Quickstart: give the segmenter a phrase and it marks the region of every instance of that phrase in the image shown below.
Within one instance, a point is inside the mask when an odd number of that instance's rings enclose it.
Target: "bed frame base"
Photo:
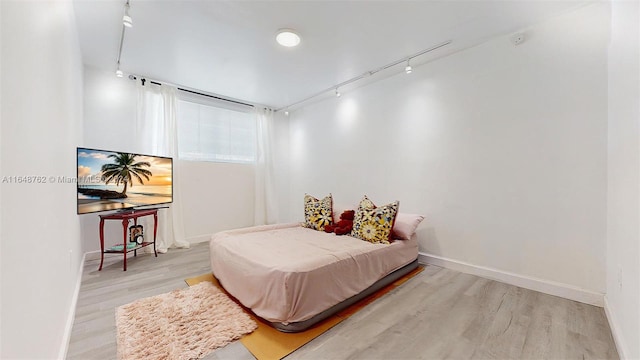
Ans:
[[[280,322],[267,322],[273,327],[282,332],[291,333],[304,331],[321,321],[345,309],[355,303],[376,292],[399,279],[412,271],[418,267],[418,258],[412,262],[396,270],[373,284],[360,293],[355,295],[304,321],[284,324]]]

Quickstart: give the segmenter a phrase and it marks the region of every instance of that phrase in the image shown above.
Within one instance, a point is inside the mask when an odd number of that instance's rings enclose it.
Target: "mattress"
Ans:
[[[373,244],[348,236],[338,236],[301,227],[298,223],[260,226],[223,232],[213,235],[210,244],[211,267],[214,275],[228,292],[257,315],[268,321],[286,324],[304,321],[357,294],[392,272],[416,260],[418,251],[416,239],[395,241],[391,244]]]

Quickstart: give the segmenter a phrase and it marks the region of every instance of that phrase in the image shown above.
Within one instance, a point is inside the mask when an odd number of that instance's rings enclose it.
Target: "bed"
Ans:
[[[397,240],[390,244],[374,244],[348,236],[339,236],[302,227],[299,223],[292,223],[252,227],[213,234],[210,244],[211,269],[214,275],[225,289],[241,303],[280,331],[289,332],[302,331],[403,276],[417,267],[418,247],[415,236],[408,240]]]

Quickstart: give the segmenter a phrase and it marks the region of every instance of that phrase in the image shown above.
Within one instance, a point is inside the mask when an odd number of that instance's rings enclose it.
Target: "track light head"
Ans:
[[[287,110],[285,110],[284,114],[285,116],[289,116],[289,111]]]
[[[128,0],[127,3],[125,5],[125,11],[123,17],[123,25],[126,27],[131,28],[133,25],[132,19],[129,13],[130,6]]]
[[[131,17],[127,15],[124,15],[123,18],[123,25],[129,28],[131,28],[133,26]]]
[[[405,68],[405,72],[408,74],[412,73],[412,66],[410,65],[410,61],[408,58],[407,63],[407,64]]]
[[[121,70],[118,68],[115,73],[117,77],[121,78],[123,77],[123,73],[122,70]]]
[[[336,97],[340,97],[341,95],[341,94],[336,87],[335,91],[335,95]]]

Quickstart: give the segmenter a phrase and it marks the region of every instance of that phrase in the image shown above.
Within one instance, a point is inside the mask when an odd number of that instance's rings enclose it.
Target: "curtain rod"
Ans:
[[[396,65],[410,60],[416,57],[435,50],[439,48],[443,47],[451,43],[453,41],[449,40],[436,45],[416,53],[405,57],[375,69],[366,72],[362,74],[325,89],[303,99],[293,103],[287,106],[276,109],[276,111],[281,111],[302,103],[335,89],[336,90],[340,87],[347,85],[356,81],[372,75],[376,73]]]
[[[246,103],[239,101],[228,99],[213,95],[203,93],[186,89],[182,88],[177,88],[177,89],[182,91],[199,95],[212,98],[219,100],[230,102],[250,107],[255,107],[255,105]]]
[[[234,103],[236,104],[254,108],[259,107],[263,107],[269,110],[274,110],[267,106],[245,102],[238,100],[228,98],[218,95],[201,92],[201,91],[189,88],[183,86],[161,81],[149,79],[143,76],[131,74],[129,77],[130,80],[135,80],[140,79],[144,87],[144,82],[149,81],[149,83],[161,86],[164,85],[172,86],[178,89],[178,90],[198,95],[216,99],[219,100]]]

